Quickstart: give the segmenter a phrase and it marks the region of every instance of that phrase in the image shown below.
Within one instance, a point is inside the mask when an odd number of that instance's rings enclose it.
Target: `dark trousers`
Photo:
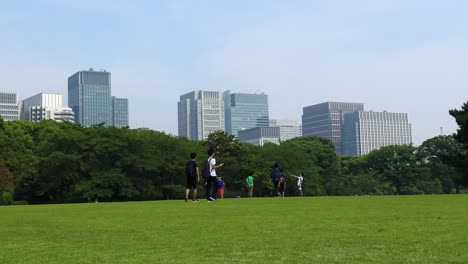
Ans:
[[[210,196],[211,197],[215,198],[217,194],[218,190],[218,181],[217,177],[211,176],[209,177],[208,177],[205,188],[206,193],[206,197],[208,200]],[[212,189],[212,191],[210,194],[210,190]]]
[[[279,181],[273,181],[274,187],[274,195],[272,196],[277,196],[279,192],[278,191]]]

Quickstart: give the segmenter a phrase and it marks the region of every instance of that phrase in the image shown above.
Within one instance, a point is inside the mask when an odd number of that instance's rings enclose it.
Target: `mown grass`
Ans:
[[[0,263],[234,263],[468,263],[468,195],[430,196],[335,197],[225,199],[216,203],[172,201],[20,206],[0,207]]]

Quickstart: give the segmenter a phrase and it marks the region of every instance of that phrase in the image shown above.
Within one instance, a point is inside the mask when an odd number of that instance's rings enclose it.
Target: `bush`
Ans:
[[[3,192],[0,198],[0,204],[5,205],[11,205],[13,202],[13,197],[11,193],[7,191]]]
[[[20,201],[13,201],[12,205],[27,205],[29,204],[28,201],[22,200],[18,200]]]

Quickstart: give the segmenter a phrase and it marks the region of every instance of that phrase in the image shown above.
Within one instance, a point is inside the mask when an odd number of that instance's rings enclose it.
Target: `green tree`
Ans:
[[[455,186],[458,194],[462,177],[462,173],[457,167],[463,154],[463,145],[455,140],[451,134],[447,136],[438,136],[425,141],[418,147],[416,155],[425,161],[430,168],[433,179],[438,179],[442,186],[444,193],[450,193]]]
[[[455,118],[457,124],[458,124],[459,128],[455,137],[458,141],[464,144],[467,149],[468,147],[468,102],[465,102],[463,105],[461,110],[454,109],[449,111],[449,114]]]
[[[34,184],[29,184],[30,179],[34,179],[37,173],[38,160],[33,151],[34,146],[33,135],[35,131],[35,125],[32,123],[24,121],[10,121],[4,123],[3,127],[0,131],[0,162],[9,169],[13,176],[16,186],[14,193],[15,198],[21,200],[25,199],[24,195],[33,191],[34,187]]]
[[[296,138],[283,142],[280,146],[279,155],[283,170],[286,175],[296,175],[302,171],[304,174],[304,195],[334,195],[339,194],[340,184],[338,178],[340,173],[339,160],[333,144],[330,140],[320,137],[304,137]]]
[[[414,193],[418,191],[413,189],[415,184],[418,180],[427,180],[429,173],[428,169],[422,161],[415,156],[416,151],[416,147],[409,145],[394,145],[383,147],[368,154],[368,163],[371,170],[384,181],[391,183],[395,189],[395,194]]]
[[[455,135],[455,139],[464,145],[464,152],[460,158],[460,160],[457,166],[463,173],[461,183],[466,186],[468,185],[468,102],[465,102],[463,105],[461,110],[454,109],[449,111],[449,114],[454,117],[459,127]]]

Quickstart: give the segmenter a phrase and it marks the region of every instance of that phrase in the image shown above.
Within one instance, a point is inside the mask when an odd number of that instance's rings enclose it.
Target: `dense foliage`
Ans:
[[[216,148],[218,162],[227,164],[218,173],[224,176],[227,197],[246,196],[246,177],[252,174],[255,178],[254,196],[271,196],[273,187],[269,180],[271,167],[276,161],[287,181],[287,196],[299,195],[293,176],[304,172],[304,195],[344,195],[458,193],[462,186],[467,186],[467,113],[468,105],[464,104],[462,111],[454,110],[450,112],[456,119],[461,128],[456,136],[440,136],[427,140],[420,146],[387,146],[360,157],[340,157],[335,154],[334,146],[330,140],[318,137],[302,137],[283,142],[279,145],[267,144],[262,147],[241,143],[236,138],[221,131],[212,133],[206,141],[192,141],[155,131],[142,131],[125,128],[121,129],[99,125],[84,128],[80,124],[49,122],[33,123],[22,121],[4,122],[0,117],[0,203],[11,204],[14,200],[32,203],[53,203],[95,201],[113,201],[171,199],[183,197],[185,182],[185,164],[191,152],[197,152],[200,167],[207,158],[207,148]],[[199,189],[203,194],[203,184]]]

